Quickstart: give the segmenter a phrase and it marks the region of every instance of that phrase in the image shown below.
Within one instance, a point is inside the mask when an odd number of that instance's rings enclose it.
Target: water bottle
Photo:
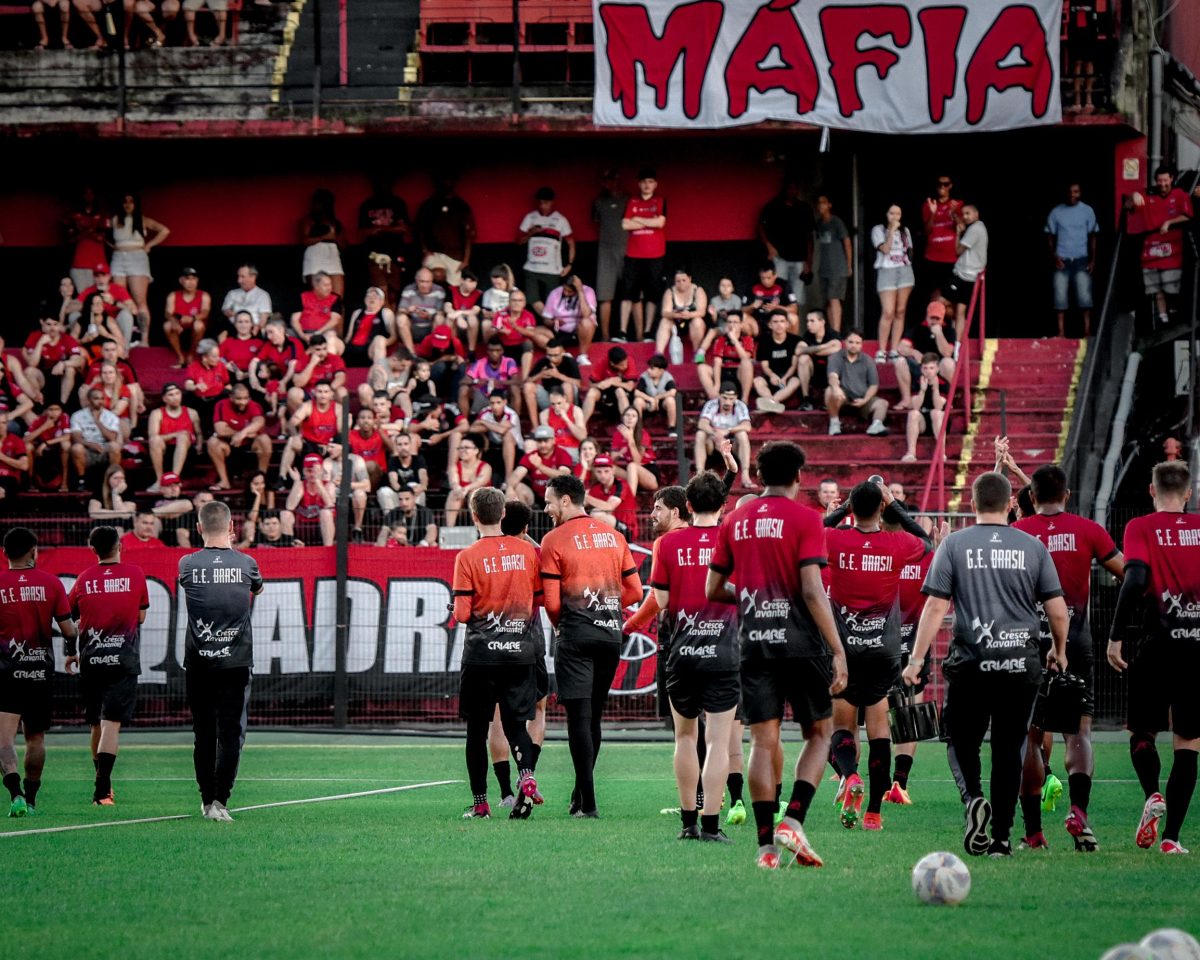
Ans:
[[[677,365],[682,363],[684,358],[684,350],[682,341],[677,333],[673,333],[669,345],[669,360],[672,365]]]

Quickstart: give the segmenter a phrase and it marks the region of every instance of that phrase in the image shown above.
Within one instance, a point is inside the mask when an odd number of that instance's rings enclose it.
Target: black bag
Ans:
[[[1056,732],[1068,734],[1078,733],[1083,706],[1087,691],[1084,678],[1070,673],[1056,673],[1048,672],[1043,679],[1035,706],[1032,724],[1044,732]]]
[[[888,721],[892,743],[897,744],[909,743],[924,740],[935,740],[940,738],[939,716],[936,703],[930,701],[917,703],[912,688],[895,687],[888,693],[889,706]]]

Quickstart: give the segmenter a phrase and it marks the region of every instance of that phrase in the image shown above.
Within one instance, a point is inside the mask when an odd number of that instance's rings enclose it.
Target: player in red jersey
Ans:
[[[121,726],[133,718],[140,668],[140,626],[144,621],[149,605],[145,574],[139,566],[121,561],[120,531],[110,526],[100,526],[92,530],[88,541],[99,562],[79,574],[68,596],[72,618],[76,619],[79,644],[69,639],[66,645],[68,671],[78,665],[86,719],[91,728],[91,751],[96,772],[93,805],[113,806],[111,775],[116,761]]]
[[[830,559],[827,573],[831,606],[847,658],[849,683],[834,702],[832,748],[842,780],[840,791],[842,824],[849,830],[858,824],[865,788],[858,770],[858,717],[860,709],[865,710],[870,788],[867,812],[861,821],[865,830],[882,830],[881,805],[891,783],[891,751],[887,694],[898,683],[903,663],[898,596],[904,566],[919,562],[932,547],[922,528],[909,518],[883,483],[867,481],[853,487],[848,503],[854,526],[839,526],[844,509],[835,511],[826,518],[826,546]],[[890,533],[881,527],[884,508],[908,529]]]
[[[847,684],[846,659],[821,580],[820,568],[826,563],[824,531],[817,513],[796,501],[805,454],[798,445],[788,442],[769,442],[757,454],[757,472],[766,488],[761,496],[732,513],[721,526],[706,585],[708,598],[738,605],[741,613],[741,680],[743,709],[751,728],[750,784],[752,804],[759,840],[757,865],[771,870],[780,866],[780,844],[793,853],[797,864],[820,866],[823,862],[807,842],[802,825],[818,785],[830,746],[832,696],[841,693]],[[775,826],[777,803],[773,759],[787,702],[803,732],[806,744],[796,764],[793,788],[784,818]]]
[[[658,541],[650,580],[661,612],[659,647],[667,650],[665,680],[675,731],[674,769],[681,806],[682,830],[678,838],[727,843],[731,842],[719,828],[719,813],[729,766],[729,742],[740,696],[737,607],[706,597],[708,563],[716,546],[721,512],[726,497],[724,486],[716,475],[705,471],[689,480],[686,493],[693,524],[665,533]],[[702,710],[706,720],[704,735],[706,748],[702,771],[698,758],[699,718]],[[703,790],[703,809],[698,812],[695,785],[700,777]]]
[[[1064,470],[1050,463],[1037,469],[1030,481],[1030,493],[1036,512],[1013,523],[1014,528],[1032,535],[1045,544],[1058,573],[1069,618],[1067,653],[1072,673],[1085,681],[1086,691],[1078,733],[1064,735],[1071,809],[1065,823],[1078,851],[1093,852],[1099,848],[1087,818],[1094,767],[1091,732],[1095,706],[1095,672],[1092,637],[1088,620],[1088,607],[1093,559],[1119,579],[1124,576],[1124,560],[1107,531],[1095,522],[1064,511],[1070,495]],[[1041,820],[1045,768],[1041,756],[1042,731],[1031,727],[1020,801],[1027,830],[1022,845],[1033,848],[1048,846],[1042,833]],[[1050,645],[1050,627],[1043,613],[1041,641],[1044,650]]]
[[[1106,657],[1117,672],[1129,672],[1128,726],[1132,763],[1147,799],[1136,836],[1138,847],[1153,847],[1160,818],[1167,817],[1159,850],[1168,854],[1187,854],[1180,842],[1180,832],[1195,787],[1200,746],[1200,701],[1195,692],[1200,672],[1200,515],[1184,513],[1192,489],[1188,466],[1178,461],[1156,464],[1150,491],[1157,512],[1130,521],[1125,530],[1125,577],[1119,596]],[[1154,735],[1169,728],[1173,731],[1174,759],[1164,798],[1159,791],[1160,765]],[[1127,645],[1141,633],[1144,638],[1126,663]],[[1143,634],[1140,619],[1145,605],[1152,611],[1148,628]]]
[[[37,538],[26,527],[13,527],[4,535],[3,546],[8,568],[0,573],[0,770],[11,798],[9,817],[33,815],[45,759],[44,731],[50,727],[53,668],[52,628],[55,621],[69,643],[77,634],[71,618],[66,592],[57,577],[37,569]],[[22,727],[25,740],[24,789],[17,768],[15,739],[18,727]]]
[[[543,538],[541,558],[545,610],[556,630],[555,668],[559,699],[567,711],[568,737],[575,775],[569,813],[578,818],[597,818],[593,770],[601,743],[602,714],[619,661],[621,646],[621,609],[641,599],[643,587],[625,537],[585,513],[583,483],[576,477],[565,474],[552,477],[547,484],[545,510],[556,526]]]

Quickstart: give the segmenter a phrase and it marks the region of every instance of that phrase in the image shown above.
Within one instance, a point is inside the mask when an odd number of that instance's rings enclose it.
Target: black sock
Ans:
[[[914,758],[909,755],[898,755],[895,759],[894,779],[902,789],[906,789]]]
[[[108,796],[111,792],[111,775],[116,759],[116,755],[109,753],[98,753],[97,758],[97,773],[95,784],[94,799],[99,800]]]
[[[815,786],[803,780],[795,780],[793,786],[791,797],[787,806],[786,815],[802,823],[804,822],[808,809],[815,794]]]
[[[777,808],[781,800],[782,790],[782,782],[776,784],[775,793],[775,802]]]
[[[1040,794],[1029,796],[1020,796],[1020,803],[1025,829],[1025,837],[1032,837],[1042,832],[1041,801]]]
[[[704,815],[702,814],[700,818],[702,833],[713,834],[719,832],[719,814]]]
[[[541,745],[531,741],[530,748],[531,759],[530,766],[531,769],[535,769],[541,753]]]
[[[697,797],[696,804],[698,810],[704,806],[704,795],[702,787],[702,784],[697,784]]]
[[[1158,792],[1161,772],[1161,763],[1154,739],[1147,734],[1133,734],[1130,738],[1130,750],[1131,760],[1146,799]]]
[[[498,783],[501,799],[513,795],[513,789],[511,779],[511,770],[509,761],[505,760],[492,763],[492,765],[495,777]]]
[[[836,762],[836,766],[842,777],[848,777],[859,769],[856,750],[857,744],[855,734],[848,730],[837,730],[832,737],[832,748]]]
[[[869,789],[868,812],[879,813],[884,795],[890,786],[891,742],[887,737],[868,740],[868,755]]]
[[[1044,778],[1049,778],[1052,774],[1052,768],[1050,763],[1048,760],[1044,760]]]
[[[730,773],[727,778],[727,785],[729,792],[731,805],[743,800],[744,780],[743,775],[740,771],[735,773]]]
[[[36,802],[36,797],[41,785],[41,781],[31,779],[26,777],[24,784],[24,791],[27,802],[30,806],[34,806]]]
[[[1174,751],[1174,761],[1168,780],[1166,791],[1166,802],[1167,806],[1166,821],[1163,832],[1163,839],[1178,842],[1182,825],[1187,813],[1197,780],[1198,751],[1178,749]]]
[[[752,806],[756,827],[759,845],[764,846],[773,844],[774,830],[774,818],[778,808],[778,802],[764,801],[753,801]]]
[[[840,768],[835,752],[836,734],[831,741],[829,752],[828,762],[834,773],[839,777],[845,776]]]
[[[21,779],[19,773],[14,772],[4,776],[3,781],[4,786],[9,790],[12,801],[22,795],[21,784]]]
[[[684,828],[688,828],[697,825],[699,815],[698,810],[694,809],[691,810],[681,809],[681,820]]]
[[[473,794],[473,806],[479,806],[487,803],[487,797],[486,793],[480,793],[476,794]]]
[[[1082,773],[1069,774],[1068,783],[1069,794],[1071,805],[1077,807],[1086,814],[1090,800],[1092,778],[1088,774]]]

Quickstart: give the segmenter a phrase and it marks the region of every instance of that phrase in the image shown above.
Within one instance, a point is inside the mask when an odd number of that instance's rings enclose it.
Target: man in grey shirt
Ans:
[[[608,341],[612,303],[622,271],[628,236],[622,225],[626,203],[628,196],[619,190],[617,172],[610,168],[604,170],[600,175],[601,191],[592,203],[592,220],[598,227],[598,241],[595,291],[599,304],[600,340]]]
[[[1050,670],[1065,671],[1068,615],[1057,572],[1045,546],[1036,538],[1006,526],[1012,487],[1003,475],[989,471],[975,481],[971,492],[976,524],[947,536],[937,551],[921,591],[929,597],[919,621],[914,649],[903,675],[904,682],[915,686],[930,648],[953,600],[955,612],[954,632],[942,672],[948,682],[941,723],[949,739],[948,758],[966,808],[965,849],[970,855],[1012,856],[1010,837],[1021,781],[1023,754],[1042,671],[1039,647],[1040,620],[1036,604],[1042,603],[1051,631],[1054,646],[1045,659]],[[991,803],[984,797],[981,781],[981,745],[991,722]]]
[[[884,422],[888,407],[887,401],[878,396],[879,381],[875,363],[863,354],[863,338],[860,331],[851,330],[844,339],[844,348],[829,359],[827,372],[828,384],[825,395],[826,408],[830,416],[829,435],[836,436],[842,433],[840,412],[844,406],[855,411],[864,419],[869,419],[868,436],[884,435],[888,432]]]
[[[251,598],[262,591],[263,583],[256,560],[232,549],[234,533],[230,510],[224,502],[214,500],[201,506],[198,525],[205,547],[180,559],[178,586],[186,601],[187,627],[184,662],[187,696],[193,718],[195,774],[202,798],[202,811],[204,818],[221,822],[233,821],[226,806],[232,791],[245,738],[252,663]]]

